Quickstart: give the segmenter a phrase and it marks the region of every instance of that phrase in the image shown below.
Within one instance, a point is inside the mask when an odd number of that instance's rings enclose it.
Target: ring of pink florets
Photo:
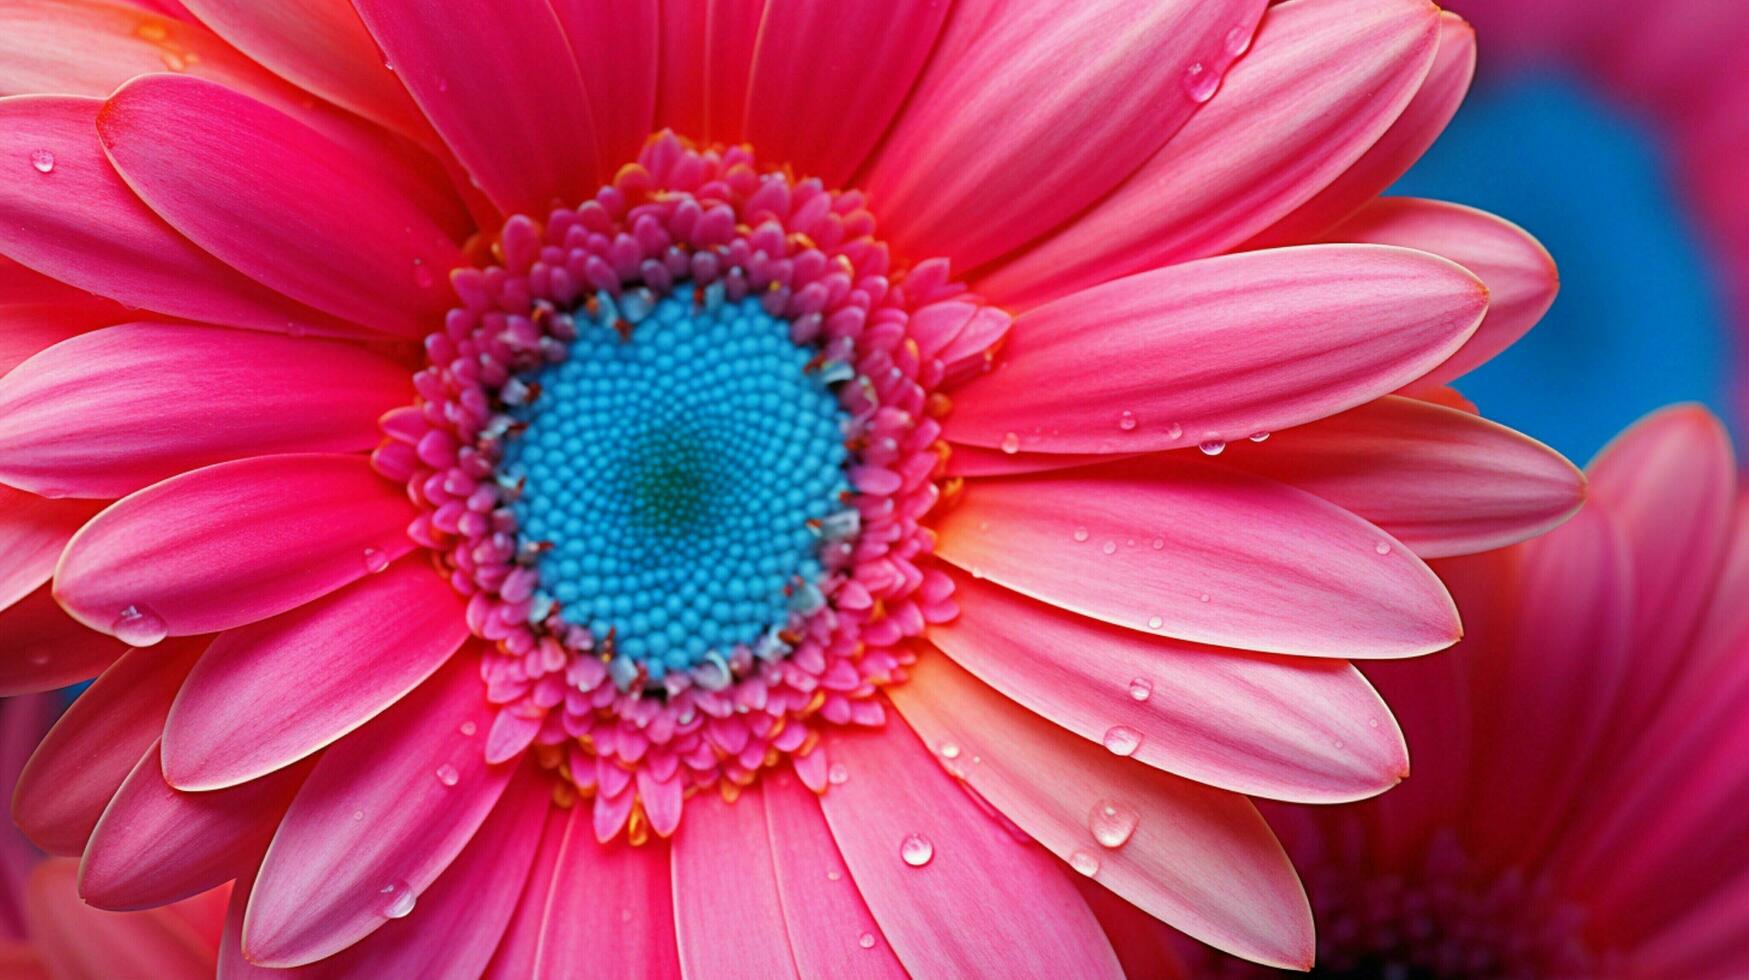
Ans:
[[[421,513],[408,529],[465,597],[469,629],[492,645],[481,665],[488,699],[498,708],[485,748],[490,761],[507,761],[530,747],[562,780],[558,798],[593,797],[596,836],[672,834],[688,794],[713,785],[731,799],[763,769],[788,759],[804,784],[823,792],[829,781],[819,724],[878,726],[885,720],[879,687],[902,679],[912,658],[905,641],[955,614],[951,579],[930,564],[934,538],[924,519],[954,485],[943,478],[947,453],[939,421],[950,406],[942,390],[987,367],[1010,319],[949,280],[945,259],[896,271],[860,195],[759,167],[746,147],[698,149],[664,132],[587,203],[553,211],[544,222],[513,216],[493,248],[496,264],[451,273],[458,304],[424,344],[429,364],[415,376],[416,403],[383,417],[384,441],[372,458],[378,471],[405,486]],[[521,489],[498,472],[506,442],[517,433],[507,408],[537,396],[515,377],[565,356],[578,328],[571,311],[643,309],[678,286],[735,300],[758,295],[768,314],[788,320],[794,342],[819,349],[815,364],[836,366],[835,392],[848,421],[848,506],[860,517],[853,529],[822,529],[820,605],[780,625],[780,648],[738,648],[718,667],[670,673],[656,689],[612,678],[613,640],[566,621],[559,605],[537,596],[539,543],[520,539],[511,504]]]

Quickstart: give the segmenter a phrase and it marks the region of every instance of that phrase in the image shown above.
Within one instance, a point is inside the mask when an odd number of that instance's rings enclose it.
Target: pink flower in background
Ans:
[[[1591,500],[1576,519],[1547,536],[1505,552],[1442,563],[1470,630],[1455,650],[1413,663],[1369,665],[1366,672],[1401,714],[1416,763],[1412,779],[1376,801],[1329,808],[1273,807],[1268,814],[1301,869],[1319,921],[1319,967],[1340,974],[1459,977],[1741,977],[1749,968],[1749,845],[1740,820],[1749,795],[1749,566],[1749,528],[1725,432],[1703,409],[1681,407],[1657,413],[1622,435],[1591,464]],[[1190,950],[1192,975],[1249,975],[1251,965]]]
[[[1105,0],[1089,4],[867,1],[821,8],[744,3],[357,0],[354,5],[186,0],[183,20],[93,0],[0,3],[0,536],[0,679],[8,691],[42,690],[97,675],[29,762],[13,804],[18,823],[47,851],[81,855],[80,894],[101,909],[162,906],[236,879],[220,964],[228,974],[311,965],[364,975],[981,973],[1022,961],[1041,975],[1113,975],[1121,965],[1106,934],[1131,906],[1236,954],[1284,967],[1309,964],[1314,933],[1298,878],[1248,797],[1339,803],[1385,791],[1408,769],[1393,714],[1348,660],[1418,657],[1459,638],[1457,611],[1424,560],[1495,549],[1555,527],[1580,504],[1582,476],[1547,447],[1475,416],[1443,386],[1520,337],[1554,297],[1554,264],[1528,235],[1493,216],[1434,201],[1376,198],[1434,139],[1465,93],[1475,52],[1467,25],[1419,0]]]

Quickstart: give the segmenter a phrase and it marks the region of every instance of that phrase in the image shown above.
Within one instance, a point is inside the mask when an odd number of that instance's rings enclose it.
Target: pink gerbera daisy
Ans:
[[[46,849],[83,855],[81,894],[105,909],[163,904],[237,878],[225,968],[326,966],[367,975],[994,973],[1017,961],[1040,975],[1111,975],[1120,965],[1074,875],[1225,949],[1274,965],[1311,961],[1311,915],[1290,863],[1246,795],[1323,803],[1371,796],[1402,778],[1408,758],[1388,708],[1346,659],[1416,657],[1457,640],[1457,611],[1422,558],[1497,548],[1561,523],[1580,502],[1581,475],[1546,447],[1452,407],[1441,387],[1528,330],[1554,295],[1554,266],[1533,240],[1497,218],[1437,202],[1375,199],[1444,126],[1470,78],[1470,31],[1421,0],[1103,0],[1087,3],[883,0],[828,4],[517,0],[186,1],[182,20],[92,0],[0,4],[0,272],[18,297],[0,391],[0,474],[14,559],[0,573],[10,689],[44,688],[101,672],[31,760],[13,812]]]
[[[1544,538],[1505,552],[1454,561],[1442,567],[1472,627],[1456,650],[1411,664],[1369,665],[1366,671],[1404,715],[1417,772],[1403,787],[1374,801],[1335,807],[1276,807],[1269,814],[1304,874],[1320,924],[1319,965],[1334,975],[1521,978],[1556,977],[1729,978],[1749,975],[1749,839],[1740,831],[1749,778],[1749,531],[1725,432],[1703,409],[1683,406],[1653,415],[1620,437],[1590,466],[1592,500],[1574,521]],[[1193,955],[1194,975],[1251,975],[1251,965]]]

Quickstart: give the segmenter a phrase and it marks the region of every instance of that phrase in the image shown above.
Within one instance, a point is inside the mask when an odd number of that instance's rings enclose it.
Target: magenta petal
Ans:
[[[458,656],[413,694],[325,753],[292,804],[263,861],[250,901],[242,948],[249,959],[264,966],[290,967],[310,963],[348,948],[412,906],[466,846],[501,797],[516,766],[487,766],[477,737],[463,732],[484,730],[492,710],[484,700],[477,655]]]
[[[4,564],[0,564],[0,612],[29,595],[48,581],[67,541],[102,505],[85,502],[50,500],[0,484],[0,555],[5,555]],[[6,387],[0,378],[0,392]]]
[[[32,356],[67,339],[97,328],[137,318],[138,314],[109,301],[81,293],[84,299],[31,304],[11,303],[0,300],[0,378]],[[0,280],[0,296],[5,296],[6,283]]]
[[[682,972],[695,977],[745,975],[769,978],[800,977],[784,925],[784,911],[773,864],[773,843],[767,832],[764,793],[756,786],[744,790],[732,804],[713,792],[697,795],[687,807],[685,824],[673,841],[674,914]]]
[[[376,418],[410,398],[407,369],[390,359],[350,343],[289,338],[221,328],[161,323],[131,323],[86,333],[43,351],[0,380],[0,478],[18,487],[53,496],[116,498],[190,469],[235,458],[290,452],[360,452],[374,447],[381,439]]]
[[[183,914],[185,909],[152,909],[127,915],[96,909],[80,900],[76,890],[77,864],[71,860],[49,859],[38,864],[32,871],[23,896],[31,943],[49,964],[53,978],[120,978],[149,977],[153,980],[195,980],[215,975],[214,939]]]
[[[431,676],[468,637],[462,602],[451,586],[424,561],[411,559],[277,617],[222,633],[189,676],[167,721],[163,747],[165,779],[180,789],[204,792],[263,777],[323,748],[368,722]]]
[[[551,0],[576,58],[589,99],[603,174],[612,174],[622,165],[635,159],[652,131],[660,57],[659,0]]]
[[[259,457],[211,466],[164,481],[117,502],[88,523],[70,542],[57,571],[55,594],[72,615],[96,630],[186,635],[222,630],[268,618],[343,587],[414,548],[404,529],[415,514],[406,497],[375,473],[362,455],[297,454]]]
[[[45,585],[0,611],[0,697],[52,690],[94,677],[124,653],[126,645],[106,635],[87,628],[68,616]]]

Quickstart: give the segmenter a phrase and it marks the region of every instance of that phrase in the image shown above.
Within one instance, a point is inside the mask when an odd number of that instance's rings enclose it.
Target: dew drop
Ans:
[[[1380,721],[1375,717],[1369,717],[1368,722],[1369,727],[1375,729],[1380,728]]]
[[[1145,702],[1151,697],[1153,686],[1151,681],[1142,677],[1136,677],[1130,683],[1128,689],[1130,698],[1138,702]],[[1149,622],[1151,626],[1158,621],[1158,616]]]
[[[39,149],[30,154],[31,165],[40,173],[49,174],[55,169],[56,159],[53,153],[45,149]]]
[[[859,947],[863,949],[872,949],[876,941],[874,936],[871,933],[865,932],[860,935],[858,942]]]
[[[1198,596],[1199,602],[1206,603],[1211,602],[1211,596],[1207,593],[1203,593]]]
[[[459,780],[459,775],[455,767],[446,763],[436,769],[436,775],[439,781],[445,786],[452,787],[456,785]]]
[[[1147,626],[1153,630],[1160,630],[1163,626],[1163,618],[1157,615],[1149,618]]]
[[[472,737],[477,731],[477,726],[475,722],[471,721],[463,721],[459,727],[459,731],[462,735]]]
[[[1217,456],[1224,452],[1226,445],[1225,441],[1218,439],[1208,439],[1199,443],[1198,447],[1201,452],[1209,456]]]
[[[1119,725],[1108,729],[1102,740],[1104,747],[1113,754],[1122,757],[1132,756],[1138,749],[1142,739],[1141,733],[1127,726]]]
[[[1122,847],[1131,837],[1139,822],[1139,814],[1134,808],[1110,799],[1097,802],[1089,813],[1089,829],[1097,842],[1108,849]]]
[[[1230,57],[1236,58],[1246,53],[1250,48],[1252,41],[1252,31],[1243,25],[1233,27],[1225,36],[1224,43],[1224,49]]]
[[[129,605],[121,611],[111,628],[112,634],[132,648],[149,647],[162,641],[169,633],[164,620],[148,607],[141,605]]]
[[[400,919],[406,917],[414,908],[417,897],[405,881],[397,881],[383,887],[379,893],[383,902],[383,914],[390,919]]]
[[[1183,86],[1192,101],[1198,104],[1206,103],[1212,98],[1219,84],[1219,75],[1200,62],[1190,64],[1183,76]]]
[[[388,556],[381,550],[374,548],[366,548],[363,552],[363,562],[367,572],[374,574],[386,570],[390,563]]]
[[[1003,437],[1000,443],[1000,448],[1003,453],[1012,455],[1018,452],[1020,447],[1020,440],[1018,435],[1013,432],[1008,432]]]
[[[1165,540],[1161,537],[1155,537],[1152,542],[1152,548],[1157,551],[1162,550],[1165,546]]]
[[[956,759],[960,756],[961,750],[956,743],[949,741],[941,743],[938,749],[939,753],[943,758],[951,760]]]
[[[1174,423],[1168,427],[1167,434],[1169,439],[1176,440],[1182,437],[1183,433],[1183,429],[1181,425]]]
[[[835,785],[841,785],[847,782],[849,776],[847,767],[842,763],[834,763],[829,766],[827,778],[830,784]]]
[[[1344,749],[1346,746],[1345,740],[1338,739],[1333,742],[1333,747],[1338,750]]]
[[[1109,540],[1101,546],[1102,553],[1109,555],[1114,554],[1117,549],[1117,545],[1115,540]]]
[[[1272,433],[1265,431],[1260,431],[1247,436],[1248,440],[1254,443],[1261,443],[1267,441]]]
[[[826,876],[829,881],[837,882],[841,880],[842,876],[841,872],[834,870],[828,871]]]
[[[356,821],[362,821],[364,818],[364,812],[360,809],[353,811],[352,817]]]
[[[911,867],[921,867],[928,864],[932,860],[934,852],[933,845],[925,838],[917,834],[910,834],[903,839],[900,850],[902,860]]]
[[[188,60],[183,54],[173,51],[165,51],[160,59],[166,68],[172,72],[184,72],[188,66]]]
[[[1118,424],[1120,429],[1127,432],[1135,430],[1137,426],[1137,420],[1133,412],[1126,410],[1121,415]]]
[[[1097,874],[1100,866],[1098,858],[1090,853],[1078,849],[1070,855],[1070,866],[1080,874],[1087,877],[1092,877]]]
[[[1391,545],[1387,542],[1381,540],[1375,544],[1375,552],[1381,556],[1386,556],[1390,554],[1392,550]]]
[[[1073,537],[1076,542],[1083,542],[1087,541],[1090,535],[1089,531],[1084,527],[1078,527],[1074,532]]]

